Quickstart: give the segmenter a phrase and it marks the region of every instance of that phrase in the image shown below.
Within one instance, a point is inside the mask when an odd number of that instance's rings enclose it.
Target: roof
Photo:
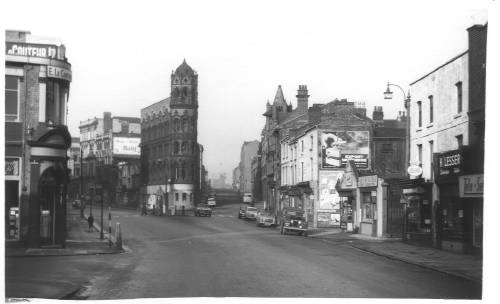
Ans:
[[[185,59],[184,59],[181,65],[175,70],[175,74],[186,75],[194,75],[195,73],[193,69],[187,64]]]
[[[114,116],[113,119],[117,119],[125,121],[128,121],[130,123],[139,123],[141,122],[140,118],[134,117],[128,117],[118,116]]]
[[[282,85],[278,85],[278,87],[273,104],[274,105],[278,105],[287,106],[287,104],[284,98],[281,86]]]
[[[454,57],[448,61],[436,68],[430,72],[426,74],[420,78],[409,84],[411,85],[416,84],[414,83],[418,82],[423,79],[432,74],[438,70],[454,61],[468,53],[468,50]]]

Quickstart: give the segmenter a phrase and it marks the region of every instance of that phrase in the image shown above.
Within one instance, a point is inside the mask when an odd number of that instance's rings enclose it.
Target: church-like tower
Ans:
[[[176,206],[184,206],[189,209],[195,205],[198,198],[199,180],[198,176],[199,168],[199,152],[197,139],[198,99],[198,74],[184,61],[171,75],[170,117],[171,125],[170,147],[172,147],[172,151],[170,159],[170,172],[172,187],[173,201]]]

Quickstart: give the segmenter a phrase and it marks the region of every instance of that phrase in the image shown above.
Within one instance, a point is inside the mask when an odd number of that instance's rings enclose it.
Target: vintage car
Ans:
[[[243,203],[248,204],[252,204],[253,202],[252,194],[250,193],[244,193],[243,196]]]
[[[240,207],[239,211],[238,212],[238,218],[240,219],[245,218],[246,207]]]
[[[268,227],[272,227],[276,225],[275,217],[271,214],[269,212],[263,211],[259,211],[257,215],[256,222],[256,226],[260,227],[261,226]]]
[[[307,236],[307,232],[308,224],[303,210],[296,208],[287,207],[283,209],[281,220],[281,224],[280,233],[285,234],[290,231],[293,231],[300,235]]]
[[[206,204],[198,204],[195,209],[194,211],[194,215],[197,216],[209,216],[209,218],[212,214],[212,209]]]
[[[250,220],[256,220],[257,216],[257,208],[249,206],[246,206],[245,210],[245,214],[244,218]]]
[[[81,208],[81,200],[76,199],[76,201],[75,199],[72,203],[72,207],[75,208]]]
[[[216,205],[216,201],[215,197],[209,197],[207,201],[207,205],[211,207],[215,207]]]

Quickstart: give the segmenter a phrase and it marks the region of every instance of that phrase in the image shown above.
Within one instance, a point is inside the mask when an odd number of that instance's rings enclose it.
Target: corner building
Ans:
[[[71,137],[66,125],[69,92],[71,80],[71,66],[65,55],[65,46],[55,39],[31,35],[29,31],[8,31],[6,32],[5,79],[5,227],[7,242],[18,242],[28,247],[37,247],[44,246],[59,247],[65,245],[66,231],[66,203],[68,178],[67,165],[67,151],[71,144]]]
[[[171,92],[170,97],[155,103],[141,110],[141,132],[142,136],[141,155],[142,202],[155,206],[165,214],[168,210],[191,210],[199,198],[201,158],[201,146],[197,141],[198,99],[198,74],[184,61],[171,75]]]

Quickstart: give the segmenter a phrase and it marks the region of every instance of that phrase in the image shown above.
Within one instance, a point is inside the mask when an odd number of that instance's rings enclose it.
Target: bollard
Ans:
[[[115,249],[122,250],[123,250],[122,245],[122,239],[120,223],[118,222],[116,223],[115,236]]]

